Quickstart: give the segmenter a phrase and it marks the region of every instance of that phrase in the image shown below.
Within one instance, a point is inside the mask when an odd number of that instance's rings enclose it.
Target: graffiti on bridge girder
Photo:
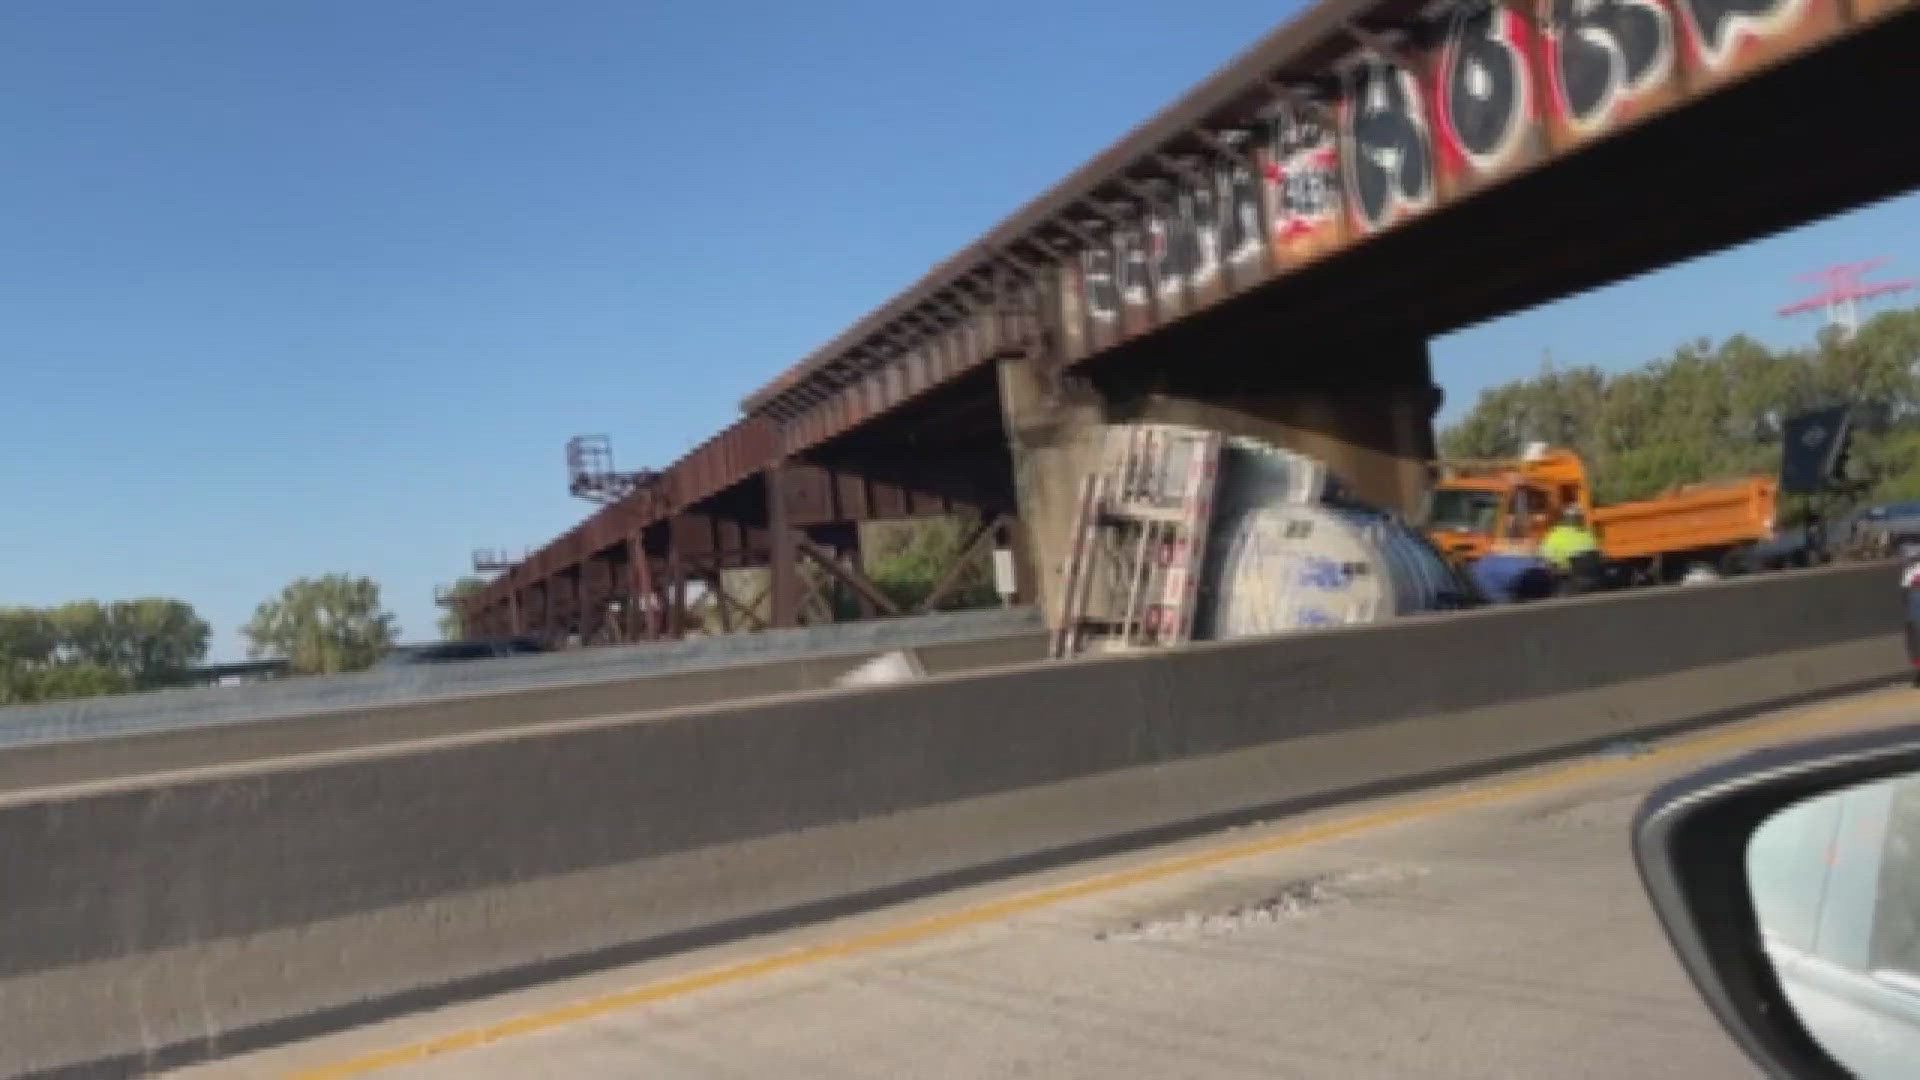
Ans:
[[[1293,265],[1323,254],[1344,242],[1337,122],[1330,107],[1318,101],[1294,100],[1280,105],[1270,112],[1262,165],[1273,230],[1271,240],[1276,265]]]
[[[1677,103],[1684,93],[1695,93],[1831,35],[1842,23],[1837,0],[1538,0],[1550,122],[1556,146],[1567,146]]]
[[[1476,0],[1453,7],[1443,21],[1441,42],[1430,58],[1436,153],[1445,195],[1454,194],[1515,167],[1537,160],[1545,151],[1533,62],[1537,49],[1531,19],[1504,0]]]
[[[1171,191],[1165,194],[1148,218],[1148,245],[1162,303],[1175,303],[1182,299],[1187,286],[1210,282],[1219,273],[1218,230],[1209,226],[1216,220],[1214,192],[1206,189],[1194,190],[1166,184]]]
[[[1344,172],[1347,203],[1355,230],[1361,234],[1371,234],[1429,208],[1435,200],[1431,131],[1420,86],[1413,74],[1401,66],[1370,56],[1348,73],[1343,115]]]
[[[1245,288],[1239,270],[1261,277],[1315,260],[1557,152],[1678,103],[1684,96],[1821,38],[1838,26],[1840,0],[1463,0],[1432,5],[1394,44],[1361,51],[1321,74],[1293,73],[1290,78],[1339,86],[1331,101],[1296,91],[1276,94],[1231,161],[1211,161],[1197,182],[1190,176],[1129,193],[1140,204],[1112,214],[1063,274],[1062,313],[1073,350],[1097,350],[1217,298],[1224,277]],[[1908,0],[1851,0],[1856,4],[1897,5]]]
[[[1544,38],[1552,109],[1565,126],[1581,136],[1609,126],[1643,106],[1653,93],[1670,85],[1675,69],[1675,33],[1671,13],[1660,0],[1545,0]]]
[[[1081,253],[1081,284],[1084,295],[1086,312],[1092,318],[1099,321],[1110,321],[1118,317],[1122,304],[1118,267],[1119,263],[1117,238],[1109,238],[1108,242],[1091,247]]]
[[[1141,217],[1115,225],[1101,242],[1080,254],[1082,295],[1087,315],[1100,322],[1117,321],[1125,309],[1145,306],[1154,293],[1156,280],[1162,300],[1173,301],[1187,289],[1206,286],[1218,277],[1224,264],[1245,264],[1260,250],[1260,188],[1258,176],[1247,164],[1222,162],[1207,169],[1207,184],[1165,185],[1166,194]]]
[[[1753,40],[1776,37],[1791,29],[1805,17],[1812,5],[1811,0],[1678,0],[1677,6],[1688,31],[1696,61],[1716,73],[1734,60],[1741,46]]]

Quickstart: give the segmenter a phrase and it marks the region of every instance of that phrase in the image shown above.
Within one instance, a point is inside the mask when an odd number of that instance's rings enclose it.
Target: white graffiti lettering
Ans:
[[[1081,253],[1081,274],[1085,305],[1088,315],[1099,322],[1111,321],[1119,316],[1121,303],[1120,290],[1115,271],[1116,261],[1113,246],[1109,243],[1089,248]]]
[[[1261,199],[1260,180],[1253,168],[1243,161],[1222,165],[1216,172],[1216,202],[1218,210],[1219,247],[1225,260],[1236,265],[1245,263],[1259,255],[1262,249]]]
[[[1294,103],[1277,110],[1268,129],[1267,178],[1275,193],[1274,231],[1283,242],[1310,233],[1335,220],[1340,211],[1337,138],[1322,106]]]
[[[1146,304],[1156,278],[1161,297],[1171,300],[1187,288],[1211,283],[1226,262],[1243,263],[1261,251],[1261,212],[1258,174],[1246,166],[1235,162],[1209,169],[1207,186],[1184,183],[1169,187],[1143,220],[1117,228],[1104,242],[1080,254],[1081,280],[1085,310],[1097,321],[1116,319],[1123,308]]]

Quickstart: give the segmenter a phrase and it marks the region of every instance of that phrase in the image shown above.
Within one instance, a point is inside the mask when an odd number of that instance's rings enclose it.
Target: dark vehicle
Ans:
[[[468,640],[430,643],[397,647],[382,659],[379,666],[385,667],[448,663],[541,653],[549,651],[538,642],[523,638],[497,640]]]
[[[1909,559],[1920,557],[1920,500],[1870,506],[1851,512],[1822,525],[1800,522],[1781,528],[1774,536],[1748,547],[1734,569],[1745,572],[1818,565],[1837,555],[1897,555]]]
[[[1849,525],[1854,540],[1865,540],[1869,534],[1886,545],[1887,549],[1905,555],[1905,548],[1920,549],[1920,501],[1909,501],[1868,507],[1853,517]]]
[[[1888,1079],[1920,1076],[1920,727],[1904,726],[1759,751],[1670,782],[1647,797],[1633,825],[1634,850],[1643,883],[1680,959],[1717,1018],[1769,1077]]]

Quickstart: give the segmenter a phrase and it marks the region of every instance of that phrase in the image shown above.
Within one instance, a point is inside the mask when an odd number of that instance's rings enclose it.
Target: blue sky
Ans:
[[[587,508],[565,495],[561,448],[571,433],[609,432],[625,465],[665,463],[734,417],[739,399],[1110,142],[1296,8],[1247,0],[981,1],[965,7],[868,3],[701,5],[602,0],[275,0],[185,0],[179,3],[12,0],[0,12],[0,504],[0,604],[167,594],[192,601],[216,627],[216,657],[240,655],[238,628],[258,602],[295,576],[341,570],[375,577],[409,637],[432,635],[431,587],[460,575],[473,548],[534,546],[578,520]],[[1886,238],[1917,234],[1920,202],[1906,199],[1710,260],[1488,324],[1435,343],[1436,370],[1456,409],[1485,385],[1537,370],[1544,347],[1562,363],[1637,364],[1687,337],[1745,330],[1781,341],[1807,338],[1815,325],[1776,319],[1801,270],[1876,254],[1903,255]]]

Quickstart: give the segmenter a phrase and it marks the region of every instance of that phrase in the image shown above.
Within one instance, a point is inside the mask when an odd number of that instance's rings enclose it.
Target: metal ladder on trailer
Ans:
[[[1126,425],[1107,428],[1098,466],[1082,480],[1051,643],[1054,658],[1173,645],[1190,640],[1199,592],[1199,560],[1204,559],[1224,439],[1219,433],[1175,425]]]

